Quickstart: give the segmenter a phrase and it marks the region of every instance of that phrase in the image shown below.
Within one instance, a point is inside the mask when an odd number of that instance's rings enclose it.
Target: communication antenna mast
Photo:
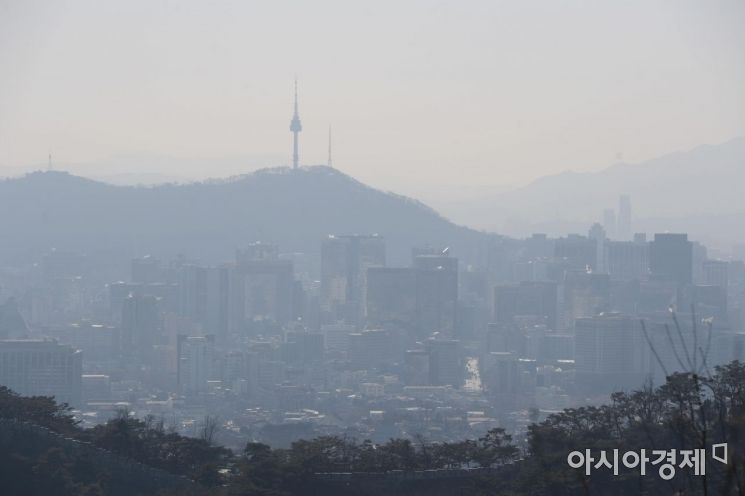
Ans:
[[[327,165],[329,168],[333,168],[332,159],[332,142],[331,125],[329,125],[328,146],[328,154]]]

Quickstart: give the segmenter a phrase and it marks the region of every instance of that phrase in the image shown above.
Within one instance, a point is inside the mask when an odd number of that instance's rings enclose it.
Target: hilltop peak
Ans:
[[[164,184],[152,186],[115,186],[57,171],[39,172],[0,182],[0,209],[17,213],[0,218],[0,230],[24,233],[0,247],[0,254],[20,257],[37,256],[54,246],[68,251],[110,253],[126,259],[136,255],[133,248],[164,257],[170,257],[188,247],[191,251],[187,255],[211,264],[231,259],[236,248],[260,239],[279,244],[282,251],[312,253],[319,252],[321,239],[329,234],[352,232],[379,233],[386,237],[390,262],[408,265],[412,245],[452,246],[457,257],[467,257],[478,251],[476,246],[486,235],[454,224],[418,201],[372,188],[339,170],[323,166],[293,168],[282,167],[270,168],[232,178],[180,184]]]

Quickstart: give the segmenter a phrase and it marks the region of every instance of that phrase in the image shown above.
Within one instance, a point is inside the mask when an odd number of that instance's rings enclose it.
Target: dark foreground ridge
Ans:
[[[63,482],[63,488],[94,492],[102,489],[102,482],[106,489],[106,494],[126,496],[133,494],[154,494],[162,490],[175,491],[186,491],[195,484],[184,476],[178,476],[102,449],[91,444],[74,438],[68,438],[47,428],[27,422],[0,418],[0,453],[14,453],[14,459],[3,461],[4,470],[20,469],[20,473],[16,472],[17,482],[27,486],[44,479],[51,474],[45,471],[61,473],[67,472],[72,479]],[[19,476],[26,467],[22,467],[24,460],[36,460],[33,471],[32,479],[25,479]],[[105,482],[96,480],[92,476],[90,481],[74,481],[78,477],[85,478],[85,473],[96,474],[107,474]],[[51,483],[49,494],[58,494],[59,487]]]
[[[134,419],[124,412],[116,418],[90,429],[80,429],[65,407],[46,397],[23,398],[0,386],[0,485],[8,495],[25,494],[89,495],[108,494],[186,494],[218,496],[249,495],[395,495],[496,494],[554,496],[573,494],[627,495],[632,494],[742,495],[745,488],[745,364],[736,361],[703,374],[675,373],[659,388],[613,394],[609,405],[567,409],[529,427],[525,448],[519,451],[502,429],[492,429],[482,438],[451,443],[429,443],[423,439],[392,439],[381,445],[332,436],[294,442],[289,449],[274,449],[262,443],[249,442],[238,455],[213,444],[208,436],[190,439],[164,429],[161,422]],[[567,454],[589,448],[595,451],[686,450],[703,449],[707,451],[706,476],[695,475],[693,470],[678,468],[671,480],[663,480],[651,464],[643,477],[638,470],[622,468],[617,477],[611,470],[594,469],[590,475],[567,465]],[[708,457],[712,444],[728,443],[729,463],[717,462]]]

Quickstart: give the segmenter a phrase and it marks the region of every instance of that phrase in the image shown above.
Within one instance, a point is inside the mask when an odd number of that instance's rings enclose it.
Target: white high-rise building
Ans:
[[[179,336],[177,349],[178,357],[178,386],[180,394],[193,394],[207,391],[208,381],[213,378],[215,356],[214,335],[202,337],[195,337]]]
[[[619,199],[619,206],[616,231],[617,239],[624,241],[630,240],[632,235],[631,203],[629,195],[621,195]]]
[[[27,340],[0,340],[0,384],[24,396],[53,396],[57,402],[76,406],[80,405],[82,392],[82,352],[69,346],[59,344],[55,341]]]

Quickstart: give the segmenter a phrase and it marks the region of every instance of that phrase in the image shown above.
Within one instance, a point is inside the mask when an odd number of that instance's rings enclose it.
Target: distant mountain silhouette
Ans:
[[[745,222],[745,137],[739,137],[719,145],[703,145],[686,152],[677,152],[638,164],[616,164],[601,171],[588,173],[566,172],[541,178],[524,187],[477,200],[464,207],[458,218],[471,218],[471,224],[490,229],[498,229],[508,235],[525,235],[537,230],[562,231],[579,226],[585,231],[590,223],[601,220],[603,208],[617,208],[619,195],[630,194],[635,218],[641,222],[638,228],[700,230],[703,237],[711,238],[721,229],[720,236],[725,237],[737,234],[724,232],[735,228],[738,222]]]
[[[409,263],[411,247],[418,245],[451,246],[454,255],[472,261],[482,243],[489,235],[453,224],[428,207],[411,199],[373,189],[334,169],[320,166],[292,170],[285,168],[266,169],[235,178],[180,185],[169,184],[150,187],[115,186],[59,172],[37,172],[18,178],[0,181],[0,224],[0,258],[36,260],[51,248],[80,252],[100,258],[124,258],[148,253],[168,258],[181,254],[207,262],[221,262],[231,259],[236,248],[256,240],[278,243],[282,252],[319,253],[322,238],[329,234],[378,233],[386,237],[390,264]]]

